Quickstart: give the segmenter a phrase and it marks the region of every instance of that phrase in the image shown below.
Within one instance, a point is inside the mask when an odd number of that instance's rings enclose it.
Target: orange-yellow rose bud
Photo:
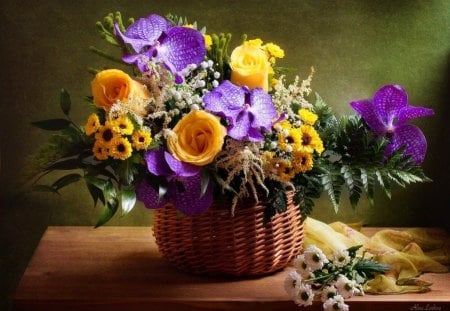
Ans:
[[[117,69],[108,69],[97,73],[94,79],[91,83],[91,86],[94,103],[97,107],[102,108],[107,111],[109,110],[114,103],[118,100],[125,103],[131,98],[139,100],[148,99],[150,94],[146,86],[132,79],[129,75],[122,71]]]
[[[221,151],[226,133],[225,127],[220,124],[219,118],[205,111],[201,111],[193,110],[182,118],[176,125],[173,130],[174,134],[169,136],[167,140],[168,149],[172,155],[180,161],[190,163],[199,166],[203,166],[212,162],[217,154]]]
[[[265,52],[257,46],[245,42],[244,44],[234,49],[230,58],[230,65],[232,70],[231,77],[231,82],[237,85],[246,86],[250,89],[257,88],[261,88],[267,92],[268,90],[268,78],[270,65],[267,59]]]

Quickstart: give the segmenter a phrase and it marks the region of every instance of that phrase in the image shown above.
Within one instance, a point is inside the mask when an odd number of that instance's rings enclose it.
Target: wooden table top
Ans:
[[[13,310],[75,310],[79,311],[94,310],[218,310],[301,310],[289,298],[284,290],[283,283],[287,271],[283,271],[267,276],[248,279],[236,279],[216,278],[192,275],[181,272],[169,265],[159,254],[150,227],[103,227],[96,229],[89,227],[49,227],[42,238],[26,270],[13,298]],[[432,291],[424,294],[380,295],[367,295],[346,300],[351,311],[362,310],[450,310],[450,273],[444,274],[424,274],[421,279],[433,282]],[[304,310],[322,310],[322,303],[316,301],[313,307]],[[368,228],[365,233],[372,233],[378,229]]]

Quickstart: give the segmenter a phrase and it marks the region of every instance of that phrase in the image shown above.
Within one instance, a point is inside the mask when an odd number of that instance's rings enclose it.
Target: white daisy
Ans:
[[[293,264],[298,273],[305,279],[310,277],[310,276],[312,272],[311,270],[306,263],[304,254],[300,255],[299,255],[294,259]]]
[[[308,284],[303,283],[298,286],[298,291],[296,296],[294,300],[295,303],[300,306],[307,306],[312,305],[314,297],[314,294],[310,285]]]
[[[332,298],[338,294],[336,287],[332,285],[328,285],[330,286],[325,286],[322,291],[321,296],[321,301],[324,302],[331,298]]]
[[[342,275],[339,275],[335,285],[338,291],[339,295],[340,295],[345,298],[348,298],[352,297],[355,293],[356,285],[357,285],[355,281],[353,280],[349,280],[346,276]]]
[[[326,311],[347,311],[349,310],[349,306],[346,304],[345,304],[343,296],[337,295],[332,298],[330,298],[324,302],[323,306],[323,310]]]
[[[284,284],[285,289],[289,296],[293,299],[295,299],[297,295],[299,286],[302,282],[302,278],[301,277],[295,270],[289,272],[285,279]]]
[[[348,251],[346,250],[338,250],[340,251],[336,251],[333,256],[333,264],[338,267],[343,267],[347,265],[350,261],[350,257]]]
[[[308,267],[313,271],[323,268],[324,264],[329,262],[322,250],[317,247],[313,245],[311,246],[310,246],[305,250],[303,254],[305,258],[305,261]]]

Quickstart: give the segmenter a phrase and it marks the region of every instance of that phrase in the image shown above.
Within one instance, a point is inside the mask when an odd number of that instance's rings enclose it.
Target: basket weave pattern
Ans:
[[[170,205],[155,211],[153,228],[155,237],[159,250],[168,261],[180,269],[191,273],[215,275],[242,276],[262,275],[274,272],[285,267],[301,249],[303,238],[303,227],[300,210],[292,201],[292,193],[288,192],[288,207],[287,212],[275,215],[268,224],[264,225],[264,211],[265,207],[263,202],[253,206],[244,208],[244,203],[237,206],[234,218],[230,215],[229,210],[220,202],[215,202],[204,214],[192,217],[182,216]]]

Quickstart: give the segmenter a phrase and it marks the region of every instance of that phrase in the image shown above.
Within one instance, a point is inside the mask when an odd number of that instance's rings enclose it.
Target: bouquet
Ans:
[[[94,110],[81,127],[70,119],[71,100],[66,90],[61,91],[61,106],[64,118],[33,122],[35,126],[55,133],[46,145],[31,159],[36,177],[33,189],[56,193],[65,186],[83,179],[96,205],[99,201],[106,207],[96,226],[104,225],[120,208],[123,213],[130,212],[138,199],[151,209],[172,205],[184,215],[197,215],[206,211],[214,200],[227,200],[232,215],[239,202],[246,198],[267,201],[266,220],[286,210],[287,191],[294,192],[294,200],[306,215],[310,213],[316,200],[324,191],[329,196],[333,207],[337,212],[343,187],[347,188],[351,205],[355,206],[364,193],[372,203],[375,189],[379,185],[389,197],[392,186],[428,181],[420,166],[426,154],[426,140],[420,129],[409,123],[412,119],[433,115],[433,110],[409,105],[406,92],[400,85],[386,85],[377,90],[372,99],[356,100],[350,103],[356,114],[337,118],[317,93],[313,97],[311,85],[314,69],[303,81],[297,76],[289,82],[286,74],[289,70],[277,64],[284,56],[284,49],[273,43],[265,43],[262,39],[242,37],[241,42],[231,49],[231,34],[209,34],[205,28],[173,15],[164,17],[154,14],[135,20],[123,21],[120,13],[114,13],[97,23],[102,38],[119,49],[121,56],[117,58],[93,47],[94,52],[127,67],[126,72],[115,68],[91,71],[94,75],[91,84],[92,93],[85,100]],[[57,170],[74,170],[48,185],[39,183],[41,177]]]

